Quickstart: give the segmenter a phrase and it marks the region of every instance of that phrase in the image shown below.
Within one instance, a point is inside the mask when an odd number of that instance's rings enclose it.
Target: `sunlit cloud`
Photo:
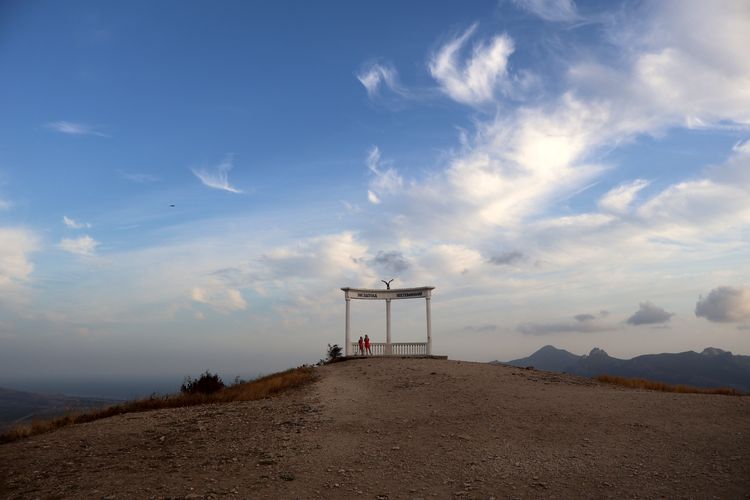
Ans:
[[[38,249],[38,239],[34,233],[26,229],[16,228],[0,227],[0,295],[6,289],[29,280],[34,269],[34,265],[30,259],[30,254]]]
[[[430,72],[440,85],[443,92],[456,101],[470,105],[479,105],[494,101],[497,91],[508,85],[507,75],[508,59],[514,50],[513,40],[506,34],[495,36],[491,40],[475,44],[470,55],[464,61],[460,61],[460,53],[477,28],[476,23],[458,37],[454,38],[440,48],[432,57],[429,63]]]
[[[649,185],[649,181],[638,179],[627,183],[615,188],[606,193],[599,201],[599,207],[606,211],[619,213],[623,213],[627,211],[638,193],[640,191]]]
[[[750,320],[750,287],[741,287],[721,286],[710,291],[708,295],[699,299],[695,307],[695,315],[698,317],[703,317],[710,321],[722,323],[731,322],[740,322]]]
[[[228,157],[223,161],[214,167],[206,168],[195,168],[191,169],[194,174],[205,186],[238,194],[243,192],[236,188],[229,183],[228,176],[228,172],[233,168],[232,157]]]
[[[63,250],[75,254],[83,256],[94,256],[96,251],[96,247],[101,244],[88,235],[84,235],[77,238],[63,238],[58,245]]]

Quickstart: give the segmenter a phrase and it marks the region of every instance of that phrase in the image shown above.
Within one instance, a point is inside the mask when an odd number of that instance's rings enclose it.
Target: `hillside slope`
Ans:
[[[363,498],[464,497],[524,497],[555,496],[567,498],[604,497],[740,497],[750,491],[750,398],[660,393],[622,389],[571,376],[479,363],[431,360],[372,359],[350,361],[320,368],[319,382],[268,400],[123,415],[0,446],[0,497],[149,498],[213,498],[217,497],[258,498]]]
[[[72,411],[79,411],[87,409],[116,404],[117,400],[110,399],[78,397],[55,394],[40,394],[13,390],[0,387],[0,430],[18,423],[31,421],[37,419],[51,418]]]

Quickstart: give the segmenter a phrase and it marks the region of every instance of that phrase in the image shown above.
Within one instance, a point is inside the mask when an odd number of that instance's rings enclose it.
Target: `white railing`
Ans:
[[[390,353],[388,353],[388,343],[370,343],[370,353],[361,353],[357,342],[353,342],[351,345],[351,352],[355,355],[378,355],[383,356],[387,355],[400,356],[422,356],[427,355],[427,342],[390,343]]]

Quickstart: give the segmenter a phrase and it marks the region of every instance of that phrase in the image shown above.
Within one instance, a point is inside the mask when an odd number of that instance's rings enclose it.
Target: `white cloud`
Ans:
[[[368,190],[367,193],[367,197],[369,202],[373,204],[379,204],[381,201],[379,197],[372,190]]]
[[[745,187],[727,184],[707,178],[697,180],[682,182],[670,186],[646,201],[637,209],[638,214],[652,225],[658,223],[675,231],[699,231],[712,230],[729,227],[737,223],[750,221],[750,206],[747,202],[749,186]]]
[[[637,180],[621,185],[609,191],[600,199],[598,204],[600,208],[608,212],[623,213],[627,212],[635,198],[637,193],[649,185],[649,181],[638,179]]]
[[[745,49],[750,45],[750,14],[746,1],[728,1],[717,3],[697,1],[666,1],[646,3],[623,20],[613,39],[624,55],[622,59],[603,63],[582,62],[572,65],[570,72],[571,82],[580,94],[608,102],[615,120],[610,126],[621,134],[656,133],[672,126],[724,127],[729,124],[750,125],[750,65]]]
[[[403,97],[408,95],[408,92],[399,84],[397,70],[390,65],[386,65],[378,63],[369,63],[356,77],[365,88],[371,100],[379,95],[381,87],[384,86],[393,92]]]
[[[461,35],[451,40],[440,48],[432,57],[429,63],[430,72],[440,85],[443,92],[456,101],[473,106],[494,102],[496,92],[508,84],[507,73],[508,59],[514,50],[513,40],[506,34],[495,36],[491,40],[474,45],[471,55],[463,62],[459,60],[460,53],[477,28],[476,23]]]
[[[91,256],[95,255],[96,247],[101,244],[86,234],[77,238],[63,238],[58,245],[61,249],[74,254],[85,256]]]
[[[11,202],[8,201],[3,199],[0,199],[0,210],[6,210],[10,209],[12,205]]]
[[[478,251],[465,245],[455,244],[440,244],[430,247],[420,259],[421,264],[424,268],[437,271],[437,274],[448,275],[461,275],[475,270],[484,264],[484,260]]]
[[[721,286],[710,291],[706,297],[700,297],[695,308],[695,315],[698,317],[703,317],[712,322],[740,322],[750,320],[750,287],[741,287]]]
[[[193,287],[191,291],[191,299],[195,302],[206,304],[218,311],[226,313],[236,311],[245,310],[247,307],[247,303],[239,290],[234,288],[224,287],[217,281],[213,281],[206,287]],[[202,314],[199,312],[195,315],[200,315],[200,319],[204,319]]]
[[[223,190],[238,194],[243,192],[229,184],[228,173],[233,167],[231,157],[227,157],[224,161],[213,167],[208,169],[202,168],[201,169],[193,168],[192,171],[196,177],[198,177],[203,184],[211,188]]]
[[[573,0],[513,0],[516,5],[525,10],[547,21],[556,22],[570,22],[582,20]]]
[[[25,229],[0,227],[0,293],[29,279],[34,267],[29,258],[29,254],[37,249],[37,238],[33,233]]]
[[[90,228],[92,224],[88,223],[78,222],[75,220],[64,215],[63,220],[64,225],[69,228],[74,229]]]
[[[102,132],[96,127],[87,124],[64,121],[49,122],[45,126],[48,128],[58,132],[70,135],[92,135],[102,137],[110,137],[109,135]]]
[[[639,304],[639,310],[627,319],[626,322],[636,326],[640,325],[661,324],[668,322],[674,314],[668,312],[662,308],[657,306],[650,302],[646,301]]]

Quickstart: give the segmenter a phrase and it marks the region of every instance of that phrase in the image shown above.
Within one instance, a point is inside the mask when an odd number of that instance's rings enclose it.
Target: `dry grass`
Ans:
[[[292,388],[301,386],[315,379],[315,370],[309,367],[301,367],[273,374],[248,382],[242,382],[225,388],[213,394],[178,394],[163,396],[153,396],[149,398],[131,401],[83,413],[73,413],[49,420],[35,421],[30,424],[18,426],[0,434],[0,443],[5,443],[75,424],[88,422],[126,413],[141,412],[159,409],[185,407],[206,404],[226,403],[236,401],[248,401],[262,399]]]
[[[594,378],[600,382],[627,387],[665,392],[708,394],[715,394],[724,395],[741,396],[742,393],[732,388],[703,388],[684,385],[676,385],[636,378],[630,378],[606,375],[601,375]]]

